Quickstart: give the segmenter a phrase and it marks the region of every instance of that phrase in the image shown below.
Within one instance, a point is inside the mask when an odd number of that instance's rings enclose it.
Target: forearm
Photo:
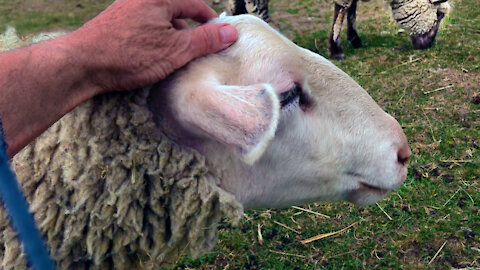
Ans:
[[[174,1],[164,0],[150,1],[132,0],[128,1],[117,0],[104,11],[76,31],[62,37],[22,49],[0,54],[0,114],[3,120],[6,140],[9,145],[8,154],[12,156],[73,108],[95,95],[103,92],[136,89],[158,82],[196,57],[200,57],[226,48],[236,41],[238,34],[235,28],[226,24],[208,24],[190,30],[183,19],[190,18],[202,24],[218,15],[203,0],[190,0]]]
[[[98,93],[101,90],[88,79],[91,72],[87,63],[89,55],[81,50],[80,42],[76,42],[73,37],[60,37],[60,38],[21,49],[0,54],[0,113],[2,117],[6,141],[9,146],[8,151],[9,157],[13,156],[26,145],[73,108]]]

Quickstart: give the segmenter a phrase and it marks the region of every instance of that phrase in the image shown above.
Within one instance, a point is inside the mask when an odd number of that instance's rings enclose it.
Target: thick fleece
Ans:
[[[214,246],[217,236],[217,223],[224,217],[235,223],[243,213],[242,205],[231,195],[217,186],[218,182],[206,167],[204,158],[195,151],[183,148],[164,136],[152,120],[152,114],[147,105],[148,89],[127,93],[115,93],[99,96],[83,104],[65,116],[13,158],[12,164],[29,202],[36,221],[59,269],[157,269],[162,263],[174,261],[179,254],[187,253],[197,255],[209,250]],[[11,228],[4,209],[0,207],[0,269],[26,269],[27,263],[19,242]],[[23,42],[17,37],[16,42],[12,42],[12,33],[0,36],[0,49],[14,48]],[[4,37],[9,37],[7,46]]]

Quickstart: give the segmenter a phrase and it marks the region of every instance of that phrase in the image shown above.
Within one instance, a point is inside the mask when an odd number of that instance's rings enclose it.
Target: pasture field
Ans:
[[[407,180],[403,186],[376,204],[361,208],[345,202],[319,203],[283,209],[267,209],[248,211],[238,226],[232,227],[226,222],[222,222],[218,244],[214,250],[197,259],[183,256],[173,269],[480,269],[480,4],[478,0],[450,0],[453,10],[444,21],[434,47],[423,51],[413,50],[407,35],[399,30],[383,0],[373,0],[359,4],[357,20],[359,34],[365,44],[364,48],[354,49],[346,42],[345,31],[342,40],[346,61],[333,61],[363,86],[382,107],[399,121],[408,137],[412,151]],[[6,24],[14,24],[23,36],[43,30],[59,28],[74,28],[95,15],[112,1],[98,0],[0,0],[0,28],[2,33]],[[271,0],[270,5],[273,25],[299,45],[328,57],[327,41],[333,10],[332,0]],[[300,242],[310,237],[331,232],[337,233],[306,244]],[[214,6],[217,11],[223,11],[223,5]]]

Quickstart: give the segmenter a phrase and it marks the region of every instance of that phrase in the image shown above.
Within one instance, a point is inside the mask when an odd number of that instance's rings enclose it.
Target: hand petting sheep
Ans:
[[[133,92],[115,92],[98,96],[73,110],[15,156],[13,166],[31,206],[31,210],[59,269],[157,269],[161,264],[174,262],[181,249],[192,255],[202,254],[214,246],[217,236],[217,222],[226,217],[233,223],[241,217],[244,209],[263,207],[279,207],[324,200],[346,200],[359,204],[369,204],[379,200],[405,180],[410,152],[405,135],[396,120],[382,110],[354,80],[323,57],[297,46],[258,18],[247,15],[233,17],[223,16],[210,22],[232,24],[239,30],[239,39],[233,46],[221,52],[197,59],[158,84]],[[0,269],[25,269],[28,264],[4,211],[0,208]],[[22,42],[11,29],[8,40],[0,39],[0,47],[13,47]]]
[[[393,17],[400,27],[408,32],[411,37],[412,46],[416,49],[423,49],[430,48],[433,44],[441,22],[445,15],[449,11],[450,7],[447,0],[385,0],[391,8]],[[347,17],[347,38],[355,49],[363,46],[360,38],[355,27],[357,0],[334,0],[335,7],[331,32],[329,39],[329,43],[330,57],[334,59],[344,59],[344,54],[340,44],[340,37],[345,16]],[[268,11],[268,0],[229,0],[229,6],[230,12],[235,15],[239,14],[250,13],[256,14],[268,22],[270,18]]]

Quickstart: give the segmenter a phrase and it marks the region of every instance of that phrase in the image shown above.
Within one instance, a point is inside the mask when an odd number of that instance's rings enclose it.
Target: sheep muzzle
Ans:
[[[446,14],[438,10],[437,15],[437,21],[433,28],[428,32],[423,34],[412,35],[411,38],[412,46],[416,49],[427,49],[433,46],[436,36],[440,26],[441,21],[444,17],[445,15]]]

